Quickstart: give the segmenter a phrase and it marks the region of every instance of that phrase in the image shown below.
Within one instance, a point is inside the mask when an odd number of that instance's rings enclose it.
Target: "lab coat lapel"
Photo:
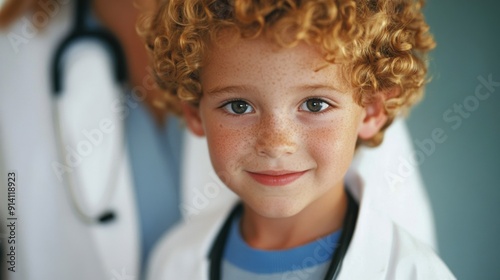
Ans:
[[[372,206],[370,194],[364,185],[360,176],[354,173],[349,173],[346,177],[346,184],[349,189],[355,198],[360,204],[358,218],[354,234],[344,260],[339,279],[365,279],[369,275],[371,279],[383,279],[390,259],[390,247],[392,238],[392,226],[390,221],[379,216],[376,209]]]

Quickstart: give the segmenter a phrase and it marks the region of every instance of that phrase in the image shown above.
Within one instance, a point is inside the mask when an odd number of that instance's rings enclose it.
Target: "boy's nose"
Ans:
[[[278,158],[287,154],[292,154],[296,151],[298,146],[297,139],[297,133],[296,128],[291,121],[288,121],[282,118],[273,117],[269,117],[261,120],[257,133],[256,151],[259,156],[274,158]]]

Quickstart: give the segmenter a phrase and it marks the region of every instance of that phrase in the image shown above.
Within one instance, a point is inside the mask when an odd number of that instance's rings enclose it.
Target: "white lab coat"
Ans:
[[[383,186],[377,186],[376,182],[363,180],[358,171],[351,170],[346,177],[346,183],[351,192],[360,204],[360,209],[354,235],[344,260],[339,277],[342,280],[353,279],[434,280],[446,280],[455,278],[444,263],[439,258],[430,246],[414,237],[400,225],[396,224],[386,212],[389,208],[386,204],[393,204],[393,200],[397,195],[383,197]],[[213,212],[202,211],[177,227],[164,237],[157,247],[149,264],[147,280],[177,279],[208,280],[209,270],[209,264],[208,255],[213,243],[235,201]],[[407,218],[418,214],[410,203],[409,208],[405,209]],[[422,229],[413,226],[417,233],[422,233]],[[415,220],[420,226],[424,224]],[[398,214],[398,218],[405,215]]]
[[[2,261],[0,272],[9,279],[73,280],[100,279],[138,279],[140,247],[137,210],[135,203],[128,155],[123,149],[115,150],[124,143],[121,110],[113,110],[120,88],[111,83],[108,57],[103,49],[90,42],[74,49],[67,55],[68,67],[64,77],[75,90],[63,93],[61,114],[64,136],[70,147],[76,147],[84,138],[81,131],[95,129],[104,118],[111,119],[115,129],[98,144],[93,146],[93,151],[80,165],[82,179],[78,193],[82,203],[89,209],[98,209],[110,173],[116,173],[116,189],[108,206],[118,217],[114,222],[106,225],[88,225],[77,217],[69,199],[67,185],[59,180],[52,166],[53,161],[62,162],[58,155],[51,110],[56,106],[49,85],[49,67],[57,45],[70,29],[72,5],[61,1],[58,12],[50,15],[50,23],[37,33],[29,25],[33,15],[27,14],[0,35],[0,183],[0,222],[3,229],[7,215],[5,204],[7,194],[6,183],[7,171],[14,170],[18,173],[16,211],[18,219],[16,233],[16,273],[6,271],[6,262]],[[182,179],[182,205],[186,221],[208,216],[207,220],[223,218],[223,214],[236,198],[219,181],[212,170],[204,141],[187,134],[185,140]],[[375,200],[377,210],[385,216],[389,215],[403,227],[423,241],[434,246],[434,229],[430,208],[417,170],[405,178],[404,186],[378,186],[377,195],[392,199]],[[366,168],[370,161],[353,163],[356,168],[377,177],[389,170],[398,174],[398,156],[407,156],[411,150],[407,133],[401,122],[397,122],[392,130],[399,145],[391,146],[390,142],[373,151],[360,151],[363,158],[377,157],[380,162],[372,169]],[[3,249],[8,234],[0,230]],[[161,243],[155,256],[160,256],[165,243]],[[157,257],[154,262],[163,261]],[[385,155],[379,159],[378,153]]]

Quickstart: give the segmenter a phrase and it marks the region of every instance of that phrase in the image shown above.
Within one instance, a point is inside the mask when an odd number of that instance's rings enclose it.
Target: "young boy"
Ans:
[[[421,95],[426,73],[425,54],[434,44],[420,10],[422,3],[410,0],[390,1],[172,1],[161,6],[145,34],[153,56],[158,83],[167,93],[168,107],[183,111],[188,126],[195,135],[206,136],[213,167],[221,179],[242,201],[225,217],[200,219],[177,228],[163,244],[165,249],[155,255],[149,275],[150,279],[455,279],[433,252],[387,218],[370,209],[370,201],[363,198],[361,187],[343,182],[357,146],[362,144],[376,146],[382,141],[384,131],[398,114],[411,107]]]

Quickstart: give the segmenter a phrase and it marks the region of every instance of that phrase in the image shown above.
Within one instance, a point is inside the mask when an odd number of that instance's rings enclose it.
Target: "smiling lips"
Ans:
[[[260,184],[270,186],[283,186],[293,182],[299,178],[308,171],[306,170],[304,171],[266,171],[252,172],[248,172],[251,177]]]

